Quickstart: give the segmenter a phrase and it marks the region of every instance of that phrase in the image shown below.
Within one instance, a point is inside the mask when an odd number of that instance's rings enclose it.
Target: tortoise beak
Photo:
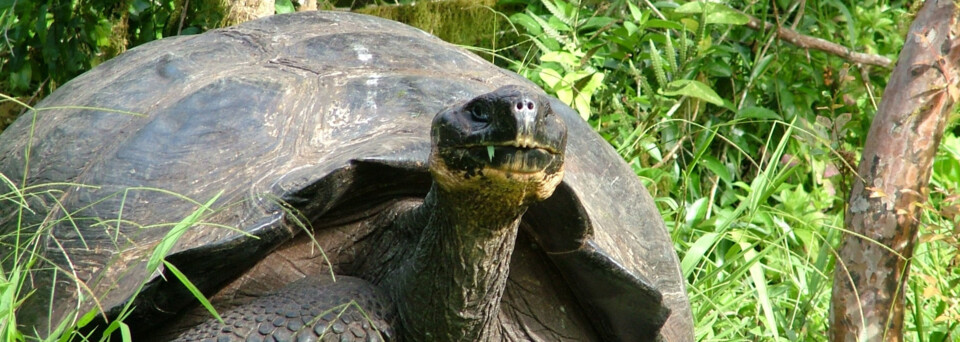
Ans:
[[[433,146],[448,168],[466,172],[468,176],[481,173],[485,170],[524,174],[542,173],[551,174],[559,172],[562,168],[566,139],[566,127],[562,120],[553,112],[547,99],[544,95],[515,86],[507,86],[477,97],[461,105],[451,107],[438,114],[433,123],[432,134]]]

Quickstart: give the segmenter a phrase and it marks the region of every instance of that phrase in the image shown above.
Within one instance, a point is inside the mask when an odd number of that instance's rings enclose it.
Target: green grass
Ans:
[[[18,218],[16,229],[2,237],[4,251],[9,252],[4,257],[0,282],[0,336],[6,341],[20,341],[35,334],[28,326],[26,331],[19,331],[15,311],[27,297],[36,295],[26,283],[32,271],[51,265],[45,261],[39,249],[42,238],[52,226],[61,223],[79,225],[75,220],[86,221],[92,218],[78,218],[65,208],[61,207],[68,214],[57,220],[43,222],[38,226],[28,225]],[[123,321],[133,309],[128,302],[118,317],[102,330],[85,336],[79,332],[101,312],[99,302],[94,302],[94,308],[88,312],[69,310],[63,322],[52,322],[57,329],[46,341],[69,340],[107,340],[117,329],[123,341],[130,341],[130,327]],[[211,206],[217,199],[219,194],[205,203],[198,203],[198,209],[174,225],[153,250],[147,265],[149,275],[158,270],[162,264],[180,280],[214,316],[219,318],[211,305],[173,265],[163,260],[186,229],[202,224],[201,219],[212,211]],[[0,177],[1,183],[0,202],[19,217],[37,212],[47,212],[30,204],[29,197],[60,197],[63,187],[85,187],[80,184],[41,184],[24,187],[6,177]],[[76,282],[82,298],[95,301],[88,287],[82,282]],[[69,303],[50,303],[50,310],[63,310],[56,305],[69,305]],[[152,226],[141,226],[142,229],[160,229],[167,224]],[[122,221],[118,218],[113,220],[97,220],[106,224]],[[134,296],[138,294],[145,283],[141,283]],[[63,270],[62,274],[73,274],[68,270]],[[169,193],[156,188],[156,192]]]
[[[12,179],[0,173],[0,214],[12,215],[12,221],[5,221],[5,235],[0,236],[0,250],[5,251],[0,267],[0,341],[35,341],[37,333],[28,326],[18,324],[16,312],[28,297],[40,295],[27,285],[32,272],[52,267],[62,267],[57,276],[71,276],[81,299],[94,307],[82,312],[80,308],[68,309],[73,303],[48,303],[49,310],[67,310],[62,322],[50,322],[55,330],[42,341],[132,341],[131,328],[125,321],[134,310],[133,301],[141,292],[148,279],[144,279],[115,317],[110,317],[106,324],[91,330],[90,324],[102,317],[103,308],[90,285],[76,279],[70,269],[73,265],[56,265],[45,260],[41,244],[49,230],[58,225],[77,228],[84,226],[91,229],[126,226],[142,230],[161,229],[165,231],[164,235],[148,253],[145,275],[162,271],[171,280],[179,281],[215,319],[222,321],[221,316],[198,288],[176,266],[165,259],[174,249],[181,237],[190,229],[226,229],[257,238],[237,228],[207,221],[211,217],[221,211],[243,203],[233,202],[216,205],[223,191],[202,202],[164,189],[145,187],[130,187],[106,196],[121,199],[116,218],[86,217],[80,212],[85,208],[64,208],[59,201],[68,188],[96,188],[96,186],[72,183],[51,183],[31,184],[25,171],[22,179]],[[190,204],[196,209],[178,221],[145,225],[123,216],[128,196],[135,192],[147,192],[159,196],[169,196]],[[33,118],[29,133],[31,141],[36,120],[44,110],[62,109],[89,110],[142,117],[146,115],[106,108],[72,107],[46,107],[40,110],[0,93],[0,99],[13,102],[29,110],[26,115]],[[263,194],[259,197],[272,201],[285,212],[289,222],[312,236],[312,230],[302,214],[271,194]],[[368,314],[353,300],[321,313],[317,318],[329,312],[336,312],[338,317],[351,307],[357,308],[363,316],[373,324]],[[23,170],[30,170],[32,146],[27,144]],[[313,239],[334,280],[333,267],[317,241]],[[56,209],[64,213],[61,217],[45,216]],[[40,223],[26,217],[38,214],[42,215]],[[54,203],[54,208],[40,207],[47,203]],[[15,228],[6,231],[11,223]],[[116,249],[121,250],[124,246],[116,245]]]
[[[184,285],[188,290],[213,317],[222,322],[221,316],[198,288],[173,264],[165,260],[188,229],[199,229],[204,226],[210,229],[228,229],[247,234],[234,228],[207,222],[207,218],[236,203],[213,207],[223,192],[202,203],[165,190],[152,188],[130,188],[112,195],[125,198],[130,191],[148,191],[163,195],[175,196],[196,206],[196,210],[177,222],[148,225],[140,225],[121,217],[111,219],[83,218],[71,213],[58,220],[44,221],[39,227],[23,224],[8,235],[0,237],[4,242],[3,249],[8,252],[0,273],[0,338],[5,341],[35,341],[35,332],[26,326],[19,326],[28,330],[18,330],[16,311],[26,298],[37,294],[27,290],[26,282],[31,272],[52,265],[44,262],[39,246],[42,237],[54,225],[65,222],[78,226],[92,220],[101,222],[92,226],[122,224],[136,226],[140,229],[166,229],[166,233],[150,251],[146,266],[146,274],[153,274],[161,270]],[[96,330],[85,329],[100,315],[101,307],[88,285],[82,282],[77,283],[82,298],[89,303],[93,301],[94,307],[85,313],[77,309],[69,310],[63,321],[54,323],[56,330],[43,341],[105,341],[117,339],[121,341],[132,341],[131,328],[125,321],[133,311],[133,298],[139,295],[147,280],[143,280],[118,315]],[[30,206],[28,199],[32,197],[47,196],[56,197],[62,195],[61,188],[84,186],[79,184],[42,184],[25,187],[0,174],[0,203],[22,216],[39,208]],[[354,300],[320,313],[317,318],[331,312],[336,312],[338,317],[351,307],[356,307],[365,318],[370,320],[368,315]],[[283,205],[293,224],[310,234],[310,230],[300,214]],[[61,306],[72,303],[49,303],[50,310],[62,310]],[[323,257],[332,273],[332,268],[324,253]],[[72,274],[69,270],[63,269],[61,274]]]

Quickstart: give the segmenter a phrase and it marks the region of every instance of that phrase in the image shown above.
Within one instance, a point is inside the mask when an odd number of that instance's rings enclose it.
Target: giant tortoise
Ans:
[[[693,340],[692,319],[673,244],[650,197],[628,166],[574,111],[524,79],[419,30],[391,21],[351,13],[314,12],[274,16],[199,35],[168,38],[135,48],[63,85],[0,135],[0,172],[25,195],[6,196],[0,214],[8,262],[38,257],[20,295],[26,298],[17,315],[20,327],[30,335],[43,336],[91,311],[108,320],[123,312],[136,337],[147,339],[232,339],[465,341],[592,341]],[[210,298],[224,320],[212,319],[175,273],[177,269]],[[155,249],[174,241],[162,265],[147,269]]]

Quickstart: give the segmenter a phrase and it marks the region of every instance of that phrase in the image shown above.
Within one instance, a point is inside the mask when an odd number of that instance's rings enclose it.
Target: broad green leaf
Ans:
[[[563,76],[559,75],[561,74],[555,70],[547,68],[543,68],[539,74],[540,78],[544,81],[547,86],[552,89],[556,89],[558,84],[563,80]]]
[[[602,84],[604,77],[604,73],[593,73],[590,78],[582,88],[578,89],[577,95],[574,101],[573,106],[584,120],[588,120],[592,113],[590,105],[591,99],[594,93]],[[586,76],[583,72],[579,72],[578,71],[576,81]]]
[[[24,89],[29,88],[32,77],[32,69],[28,64],[18,71],[10,74],[11,79],[11,83],[14,88],[20,89]]]
[[[575,106],[573,102],[573,91],[571,87],[564,87],[556,90],[557,96],[561,101],[571,106]]]
[[[734,11],[727,7],[719,4],[713,4],[714,11],[707,15],[706,23],[711,24],[742,25],[743,25],[749,22],[749,17],[741,13]]]
[[[556,62],[561,64],[567,67],[573,67],[579,65],[579,58],[568,52],[562,51],[552,51],[543,54],[540,61],[547,62]]]
[[[628,36],[632,36],[633,35],[639,30],[639,26],[631,22],[623,22],[623,27],[626,31]]]
[[[128,10],[129,14],[136,16],[139,16],[141,13],[146,11],[154,5],[150,1],[144,0],[135,0],[129,3]]]
[[[101,18],[96,26],[91,39],[96,41],[98,47],[106,47],[110,45],[110,41],[112,29],[112,25],[107,19]]]
[[[519,12],[510,16],[510,21],[515,24],[522,26],[528,33],[534,36],[539,36],[543,32],[538,22],[525,13]]]
[[[643,16],[641,12],[637,6],[632,2],[634,1],[627,1],[628,8],[635,23],[642,23]]]
[[[296,12],[291,0],[275,0],[275,10],[276,14],[282,14]]]
[[[703,13],[703,7],[700,1],[690,1],[674,9],[674,13],[689,14],[699,14]]]
[[[552,16],[547,20],[547,24],[553,29],[559,32],[569,32],[573,31],[570,25],[556,17]]]
[[[680,22],[684,28],[688,31],[694,32],[698,32],[697,31],[699,27],[699,22],[696,20],[689,18],[681,18]]]
[[[733,68],[730,64],[723,60],[719,59],[714,59],[705,65],[705,70],[708,74],[708,77],[720,78],[721,77],[731,77],[733,74]]]
[[[770,54],[765,56],[756,64],[754,66],[751,72],[750,79],[752,81],[758,78],[768,66],[775,56],[775,54]]]
[[[715,174],[721,179],[727,183],[733,183],[733,178],[726,166],[715,157],[711,155],[703,155],[701,158],[700,163],[708,169]]]
[[[723,104],[723,99],[713,90],[707,85],[695,80],[676,80],[669,83],[664,91],[664,95],[670,96],[683,95],[698,98],[719,106]]]
[[[617,20],[607,17],[591,17],[582,23],[577,29],[584,30],[597,29],[602,28],[606,26],[616,24]]]
[[[716,24],[743,25],[749,22],[749,17],[722,4],[707,2],[691,1],[675,9],[675,13],[690,14],[696,15],[699,14],[706,14],[706,24]]]
[[[658,143],[655,139],[648,137],[644,137],[646,138],[641,139],[640,143],[643,148],[642,150],[651,156],[655,160],[659,162],[663,160],[663,156],[660,150]]]
[[[590,76],[590,80],[582,87],[579,90],[580,93],[585,93],[591,96],[600,88],[605,77],[605,73],[595,72]]]
[[[670,21],[657,19],[649,19],[644,25],[645,27],[652,28],[661,28],[678,30],[682,30],[683,26],[679,23],[674,21]]]
[[[588,120],[591,115],[590,100],[589,96],[582,94],[578,94],[574,100],[573,106],[584,120]]]
[[[685,216],[684,220],[686,225],[693,226],[697,222],[701,221],[705,218],[709,202],[707,202],[707,196],[699,198],[689,205],[687,207],[685,211]]]

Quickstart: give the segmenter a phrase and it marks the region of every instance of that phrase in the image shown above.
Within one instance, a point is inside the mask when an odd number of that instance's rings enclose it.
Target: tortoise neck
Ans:
[[[403,298],[397,301],[406,336],[415,341],[498,341],[497,317],[509,270],[510,259],[514,248],[520,218],[526,208],[508,200],[485,200],[475,193],[453,193],[444,191],[434,183],[419,211],[427,221],[404,276],[399,293]]]

